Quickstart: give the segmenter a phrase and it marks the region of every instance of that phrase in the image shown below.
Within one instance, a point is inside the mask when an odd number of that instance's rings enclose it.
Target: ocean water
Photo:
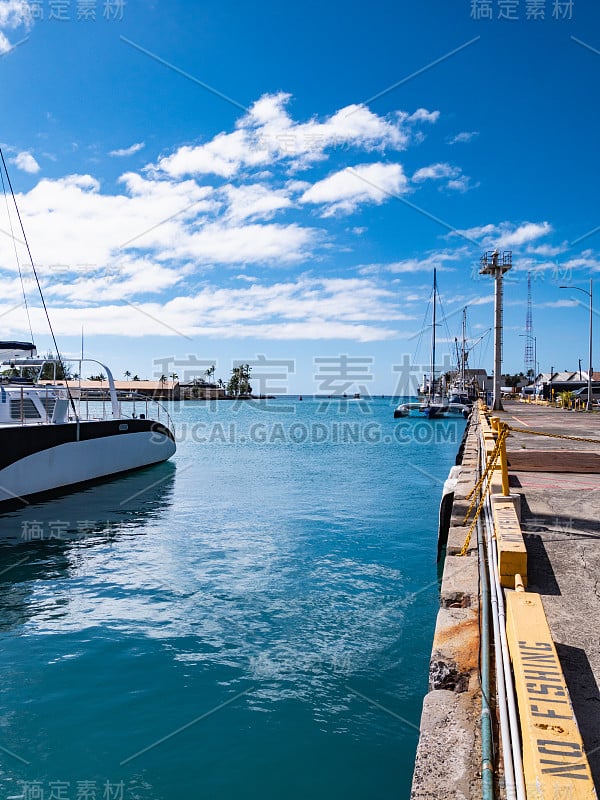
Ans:
[[[438,599],[436,562],[437,516],[442,484],[454,460],[465,425],[464,420],[393,419],[394,400],[279,400],[262,402],[172,404],[179,450],[171,462],[0,516],[0,632],[2,659],[0,718],[0,797],[34,800],[95,800],[237,798],[325,799],[408,798]]]

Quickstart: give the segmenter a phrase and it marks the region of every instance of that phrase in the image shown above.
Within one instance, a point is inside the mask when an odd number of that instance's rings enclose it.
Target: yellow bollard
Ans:
[[[498,434],[501,438],[500,451],[500,459],[502,482],[502,492],[503,496],[510,496],[508,469],[506,449],[506,438],[508,430],[508,424],[498,421]]]
[[[524,592],[525,590],[524,584],[521,575],[517,573],[514,577],[515,587],[515,591],[520,592]]]

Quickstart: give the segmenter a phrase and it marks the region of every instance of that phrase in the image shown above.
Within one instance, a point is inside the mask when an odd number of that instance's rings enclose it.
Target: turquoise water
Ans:
[[[1,644],[0,797],[38,800],[221,798],[407,798],[409,791],[438,600],[435,563],[438,507],[442,484],[454,460],[465,424],[463,420],[393,420],[390,398],[368,401],[233,403],[174,404],[171,408],[178,430],[178,452],[171,462],[0,517]]]

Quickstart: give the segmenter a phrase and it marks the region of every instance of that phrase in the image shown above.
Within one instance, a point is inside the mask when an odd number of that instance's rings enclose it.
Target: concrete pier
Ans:
[[[429,691],[424,700],[411,798],[422,800],[437,798],[441,800],[467,800],[480,796],[480,767],[481,763],[479,718],[481,709],[481,697],[478,672],[479,650],[479,581],[476,537],[472,539],[465,557],[458,556],[464,543],[466,531],[462,524],[469,504],[465,498],[476,483],[480,429],[475,414],[467,427],[460,473],[455,486],[438,614],[430,664]]]
[[[520,495],[520,526],[526,548],[528,592],[539,594],[550,630],[596,789],[600,788],[600,536],[600,443],[600,415],[507,401],[503,412],[493,413],[511,427],[507,444],[510,495]],[[430,666],[430,690],[424,701],[421,728],[411,797],[462,800],[481,797],[481,758],[480,735],[481,693],[479,683],[479,587],[477,542],[474,534],[464,556],[459,556],[468,529],[462,524],[468,505],[466,497],[475,484],[480,433],[478,421],[473,414],[467,433],[461,471],[455,489],[437,622]],[[497,765],[495,783],[502,797],[501,765]],[[537,436],[534,432],[551,433],[555,437]]]

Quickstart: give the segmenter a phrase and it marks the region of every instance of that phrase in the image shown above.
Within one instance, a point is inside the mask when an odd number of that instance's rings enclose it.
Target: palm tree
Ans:
[[[171,400],[175,399],[174,398],[174,388],[176,380],[178,380],[178,376],[174,371],[171,375],[172,381],[173,381],[171,391]]]
[[[252,388],[249,382],[251,367],[247,364],[242,364],[233,368],[231,377],[227,385],[227,393],[236,396],[246,396],[251,394]]]
[[[240,366],[239,380],[240,379],[239,393],[243,395],[250,395],[252,392],[252,388],[249,382],[251,368],[248,364],[244,364]]]
[[[162,374],[161,375],[159,379],[159,382],[161,386],[161,399],[163,396],[165,383],[168,380],[166,375]]]
[[[232,368],[232,373],[227,385],[227,394],[235,396],[239,393],[239,386],[240,382],[239,373],[240,371],[238,366]]]
[[[566,390],[561,392],[560,393],[559,398],[561,405],[562,409],[570,409],[572,405],[573,401],[573,392]]]
[[[128,370],[127,369],[124,373],[124,376],[128,381],[131,376],[131,372]]]

